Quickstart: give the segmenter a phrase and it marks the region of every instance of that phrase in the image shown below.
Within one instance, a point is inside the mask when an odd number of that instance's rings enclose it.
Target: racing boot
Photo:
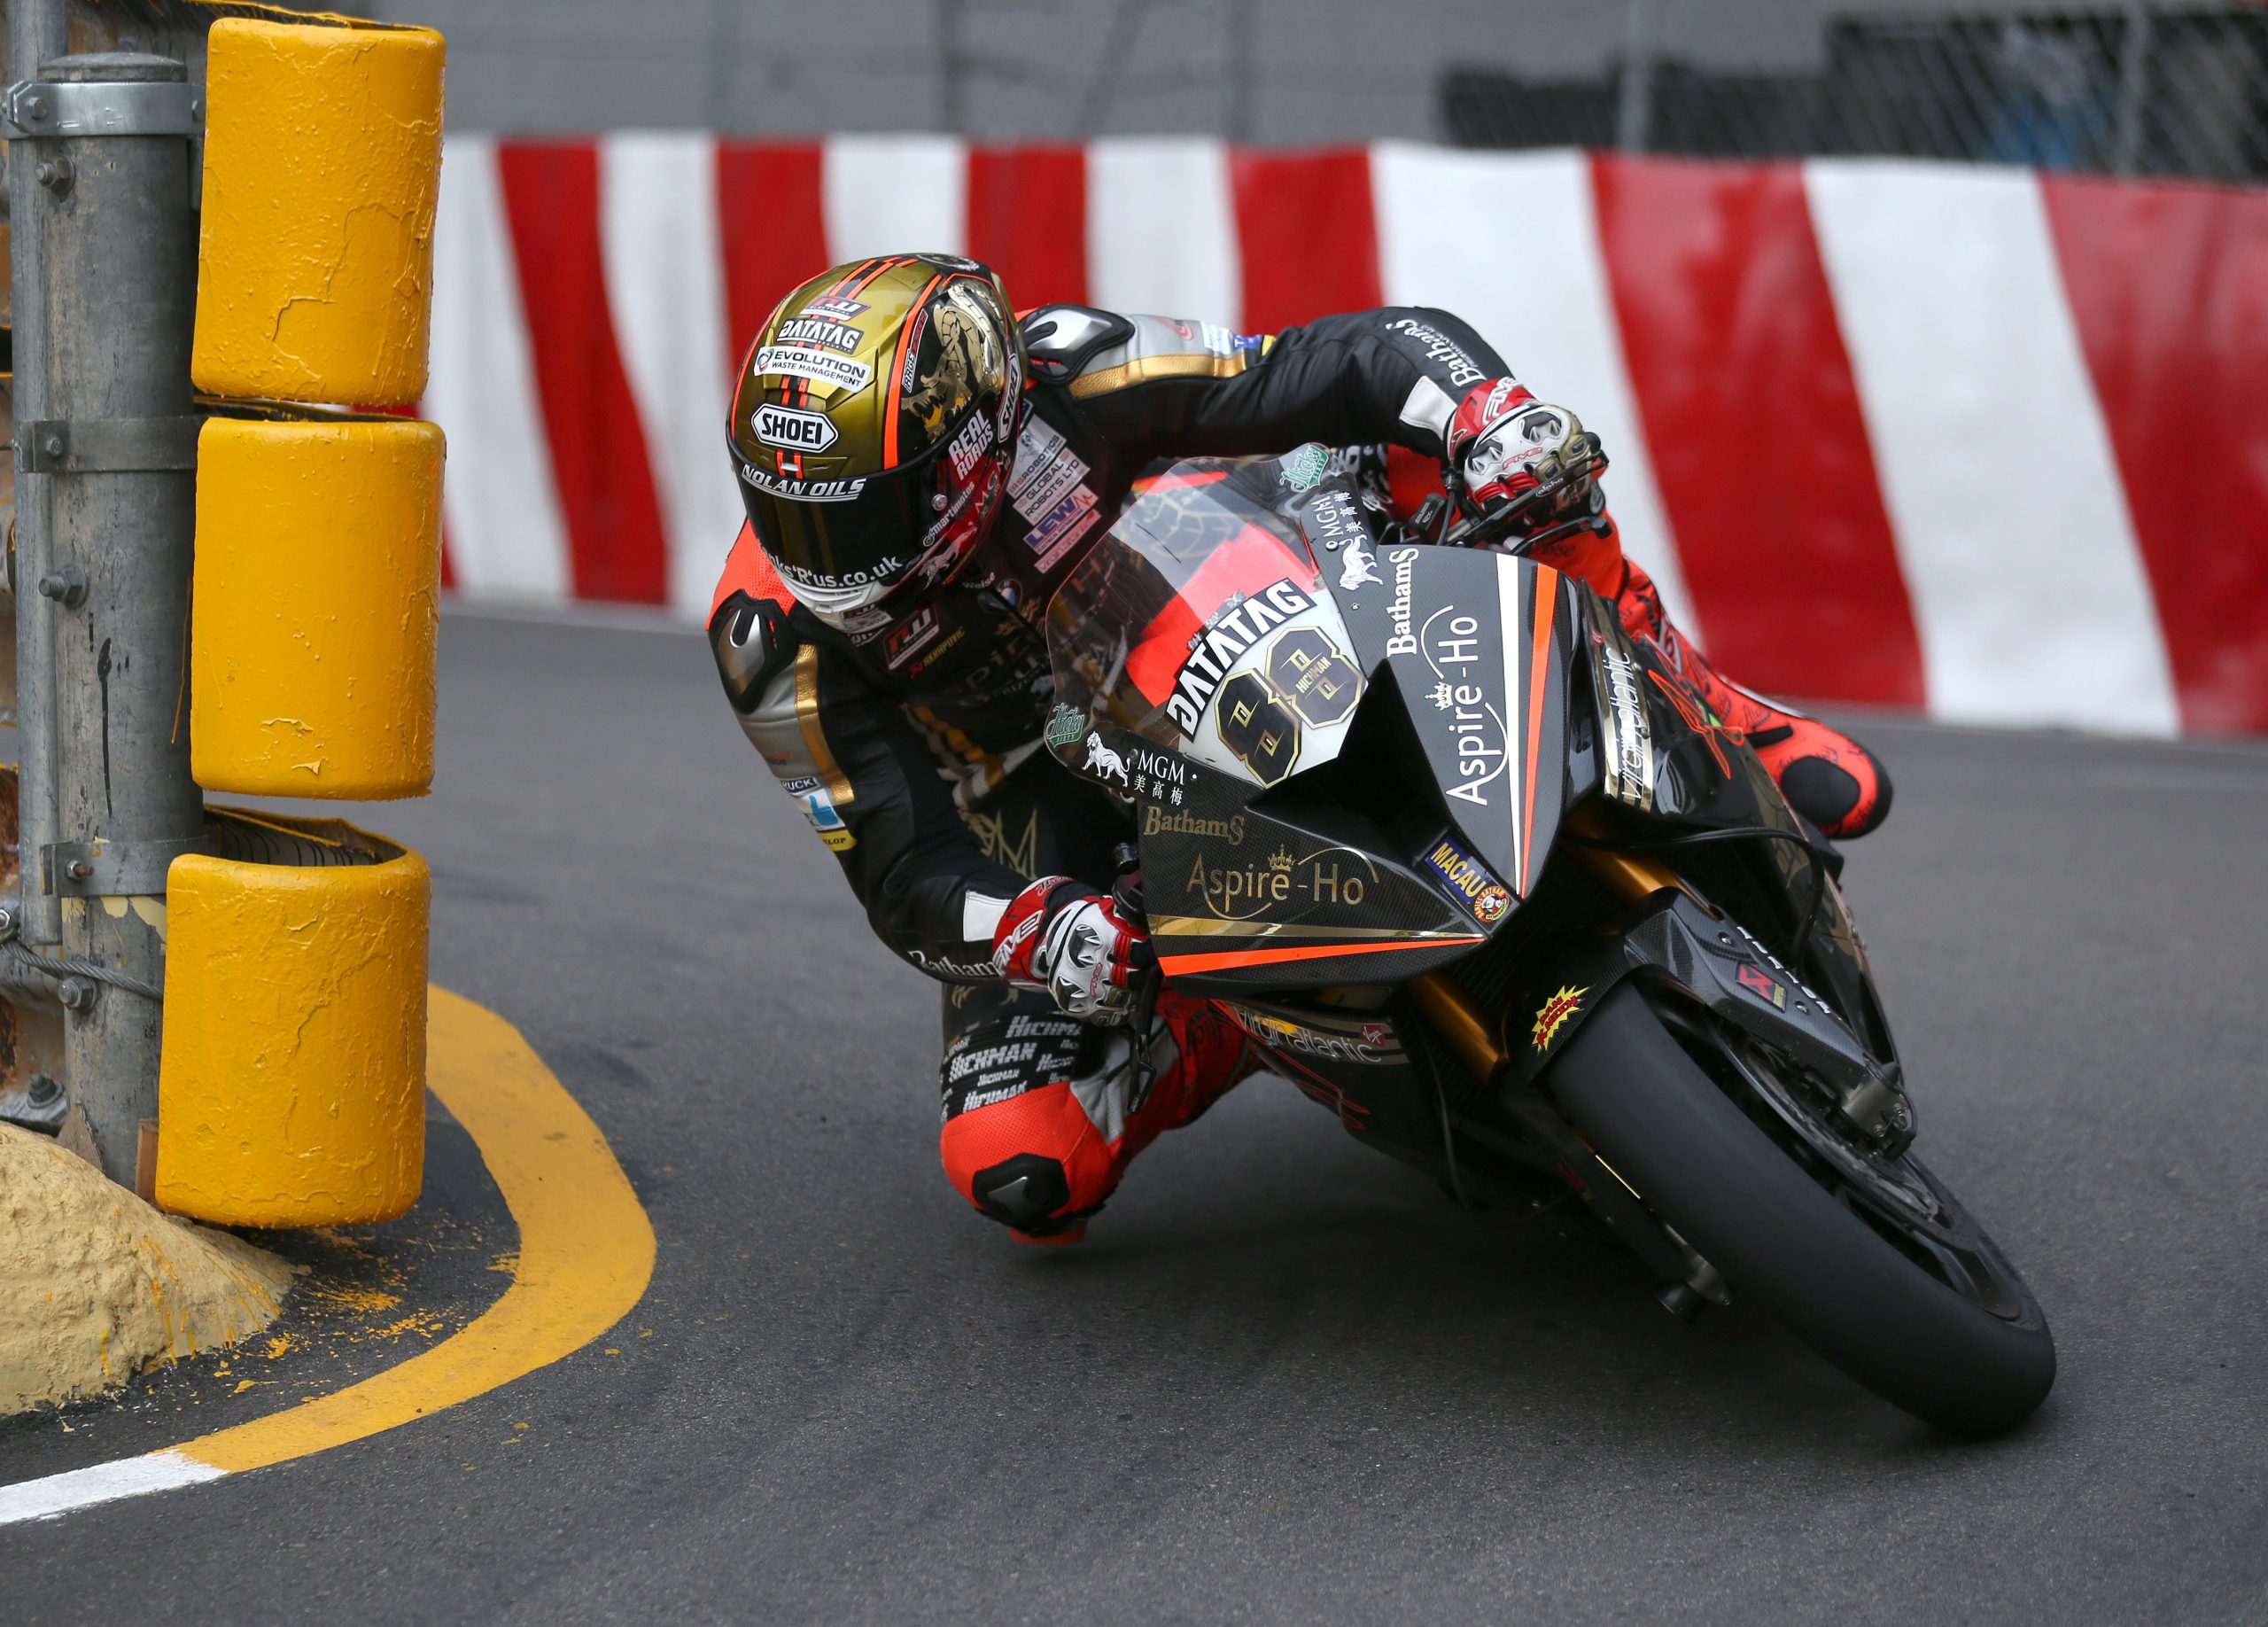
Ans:
[[[1628,634],[1651,642],[1698,693],[1726,728],[1754,749],[1791,806],[1829,837],[1845,839],[1868,834],[1880,825],[1891,806],[1891,783],[1878,760],[1855,740],[1820,720],[1759,697],[1722,677],[1669,620],[1655,585],[1644,571],[1623,555],[1614,526],[1602,515],[1600,526],[1534,549],[1529,557],[1582,579],[1613,603]]]
[[[1125,1109],[1122,1133],[1109,1148],[1109,1188],[1114,1188],[1131,1159],[1167,1130],[1184,1128],[1196,1120],[1234,1086],[1257,1069],[1260,1058],[1241,1031],[1205,1002],[1167,992],[1161,996],[1153,1025],[1152,1061],[1161,1067],[1146,1095]],[[1099,1195],[1080,1215],[1033,1230],[1011,1227],[1013,1236],[1025,1243],[1045,1247],[1073,1246],[1085,1240],[1088,1218],[1102,1201]]]
[[[948,1051],[941,1149],[947,1174],[966,1201],[1026,1243],[1056,1247],[1076,1244],[1134,1158],[1162,1133],[1191,1124],[1259,1064],[1244,1032],[1208,1002],[1166,991],[1158,998],[1149,1051],[1157,1071],[1147,1090],[1137,1093],[1125,1030],[1089,1027],[1037,1006],[1035,996],[1005,992],[984,1001],[992,1010]],[[955,1069],[956,1057],[990,1051],[1021,1078]]]

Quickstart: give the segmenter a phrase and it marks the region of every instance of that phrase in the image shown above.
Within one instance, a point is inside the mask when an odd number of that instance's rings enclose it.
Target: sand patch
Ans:
[[[242,1341],[267,1327],[276,1317],[293,1271],[286,1261],[230,1235],[167,1217],[47,1138],[0,1123],[0,1415],[97,1395],[149,1366]]]

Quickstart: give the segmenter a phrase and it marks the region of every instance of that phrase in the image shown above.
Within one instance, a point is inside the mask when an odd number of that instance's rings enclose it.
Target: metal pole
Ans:
[[[56,835],[43,849],[24,848],[26,886],[59,894],[63,950],[149,985],[163,984],[165,866],[202,842],[202,803],[189,765],[187,619],[194,512],[194,422],[189,371],[197,270],[188,136],[195,109],[182,62],[139,53],[113,52],[50,59],[39,70],[43,87],[12,91],[11,113],[36,154],[32,184],[15,195],[15,217],[41,216],[41,303],[25,316],[43,325],[42,411],[19,415],[19,458],[47,465],[47,568],[38,586],[51,615]],[[162,1008],[141,994],[94,979],[84,983],[66,1023],[66,1077],[75,1106],[85,1109],[105,1172],[124,1184],[135,1181],[140,1123],[155,1117]]]
[[[22,907],[16,912],[23,937],[36,944],[57,944],[60,936],[58,903],[39,889],[38,854],[55,839],[55,749],[52,651],[54,605],[32,588],[48,572],[50,476],[28,472],[20,448],[16,468],[17,707],[19,738],[19,833]],[[37,206],[36,144],[19,139],[10,143],[11,272],[13,319],[14,413],[18,422],[53,416],[44,317],[46,211]],[[65,51],[68,0],[6,0],[10,76],[19,81],[37,78],[37,65]]]
[[[940,75],[940,123],[946,134],[966,135],[967,59],[966,51],[964,0],[938,0],[937,12]]]
[[[714,132],[724,135],[734,128],[730,113],[734,89],[739,79],[734,0],[711,0],[711,10],[708,68],[709,128]]]
[[[2155,35],[2155,17],[2148,4],[2136,3],[2128,7],[2121,46],[2118,100],[2112,147],[2111,169],[2120,175],[2133,175],[2139,165],[2142,138],[2142,114],[2148,90],[2149,61]]]
[[[1616,144],[1621,151],[1643,152],[1650,126],[1655,49],[1652,37],[1651,0],[1627,0],[1625,51],[1617,106]]]
[[[1251,142],[1255,123],[1253,102],[1258,90],[1254,75],[1253,0],[1228,0],[1226,58],[1224,79],[1223,129],[1231,142],[1240,144]]]

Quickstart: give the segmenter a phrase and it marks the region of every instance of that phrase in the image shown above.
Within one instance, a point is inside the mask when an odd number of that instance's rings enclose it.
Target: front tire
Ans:
[[[2010,1428],[2037,1408],[2054,1382],[2056,1356],[2044,1315],[2013,1269],[1948,1191],[1908,1155],[1898,1163],[1940,1206],[1929,1234],[1902,1237],[1880,1208],[1858,1202],[1829,1166],[1806,1164],[1781,1145],[1673,1038],[1638,986],[1625,981],[1584,1022],[1541,1081],[1584,1136],[1664,1222],[1723,1273],[1737,1300],[1755,1304],[1850,1376],[1902,1409],[1953,1433],[1984,1436]]]

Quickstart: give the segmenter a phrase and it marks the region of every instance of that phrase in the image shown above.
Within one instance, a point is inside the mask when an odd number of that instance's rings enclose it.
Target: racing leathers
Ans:
[[[1440,461],[1462,401],[1509,370],[1470,326],[1441,310],[1393,307],[1327,317],[1272,336],[1239,335],[1213,324],[1054,305],[1021,319],[1030,363],[1006,506],[967,563],[943,584],[893,595],[846,629],[827,625],[799,603],[747,527],[732,552],[711,610],[709,635],[726,693],[750,740],[837,860],[879,938],[910,963],[946,984],[942,1145],[949,1176],[971,1204],[1035,1241],[1074,1237],[1158,1130],[1192,1119],[1254,1064],[1240,1034],[1206,1006],[1166,993],[1158,1000],[1154,1085],[1138,1096],[1126,1032],[1076,1022],[1044,993],[1009,985],[994,962],[994,936],[1009,905],[1037,876],[1069,876],[1104,894],[1113,884],[1112,846],[1131,830],[1122,805],[1062,770],[1041,747],[1052,689],[1042,627],[1049,598],[1118,512],[1137,477],[1160,458],[1279,454],[1309,440],[1340,447],[1389,442]],[[1610,527],[1579,567],[1603,592],[1619,594],[1627,579]]]

